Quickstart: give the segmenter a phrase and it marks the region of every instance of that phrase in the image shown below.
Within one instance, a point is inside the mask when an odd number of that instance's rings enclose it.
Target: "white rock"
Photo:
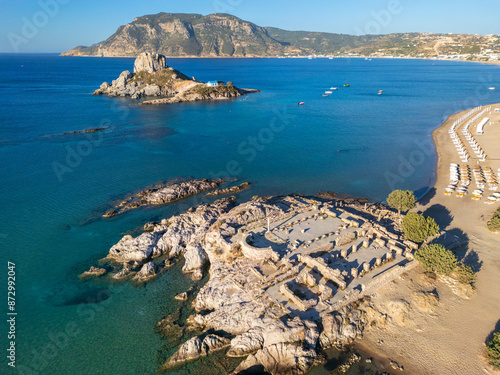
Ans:
[[[161,70],[167,68],[167,65],[165,56],[158,54],[153,54],[146,52],[142,52],[136,59],[134,63],[134,73],[145,71],[149,73],[153,73],[156,71]]]
[[[108,257],[118,261],[143,261],[151,256],[159,238],[158,234],[154,233],[144,233],[135,238],[129,235],[124,236],[121,240],[110,249]]]
[[[308,350],[296,345],[280,343],[272,346],[266,347],[258,351],[255,355],[251,355],[240,364],[232,374],[237,374],[247,369],[261,365],[264,370],[272,374],[287,375],[303,374],[308,371],[311,367],[323,361],[323,358],[315,351],[311,349]]]
[[[177,352],[169,358],[165,365],[166,369],[188,361],[193,360],[202,356],[205,356],[229,346],[230,340],[213,334],[209,334],[202,339],[200,336],[192,338],[180,346]]]
[[[198,243],[194,245],[188,245],[184,253],[185,263],[182,269],[183,273],[193,273],[192,277],[196,280],[201,279],[203,267],[207,264],[208,260],[208,256],[203,249]]]

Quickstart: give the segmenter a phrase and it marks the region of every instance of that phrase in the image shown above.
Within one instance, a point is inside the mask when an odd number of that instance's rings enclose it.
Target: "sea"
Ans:
[[[451,114],[472,107],[500,101],[500,67],[486,64],[427,60],[343,58],[335,59],[182,59],[168,59],[167,64],[201,81],[232,81],[237,87],[257,89],[261,92],[225,101],[201,102],[156,106],[139,106],[135,100],[92,95],[102,82],[116,79],[123,70],[133,70],[133,58],[60,57],[54,54],[0,54],[0,270],[2,322],[0,332],[2,374],[110,374],[154,374],[177,347],[154,331],[157,321],[181,308],[181,316],[189,315],[189,307],[173,300],[173,296],[207,280],[196,283],[182,275],[180,262],[149,284],[141,287],[98,280],[82,282],[77,276],[106,256],[110,247],[126,234],[138,235],[144,223],[172,216],[209,199],[196,196],[168,206],[133,211],[108,220],[100,217],[117,200],[134,191],[157,182],[220,177],[236,182],[250,181],[252,188],[238,196],[241,202],[257,196],[334,192],[382,202],[393,189],[411,189],[420,197],[434,184],[437,157],[430,133]],[[235,364],[216,355],[174,370],[168,374],[223,374]],[[329,374],[337,360],[333,353],[330,362],[315,369],[313,374]],[[8,274],[15,292],[8,303]],[[358,366],[348,374],[370,373]],[[75,133],[93,128],[105,128],[96,133]],[[6,357],[14,351],[15,362]]]

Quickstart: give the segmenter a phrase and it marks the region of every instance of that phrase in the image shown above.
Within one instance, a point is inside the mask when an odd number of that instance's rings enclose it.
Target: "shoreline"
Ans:
[[[445,196],[443,192],[448,182],[450,162],[462,164],[448,133],[451,124],[471,110],[466,110],[451,115],[431,133],[436,153],[436,177],[434,185],[417,203],[416,211],[423,212],[436,219],[442,230],[462,237],[467,242],[465,246],[455,243],[454,251],[461,257],[471,254],[477,257],[475,266],[477,274],[476,289],[472,295],[460,296],[440,278],[435,284],[440,303],[426,316],[418,316],[411,322],[407,322],[407,327],[399,327],[400,333],[394,331],[377,329],[369,332],[354,345],[365,355],[370,355],[382,362],[384,366],[394,360],[404,365],[406,374],[474,374],[478,373],[495,374],[500,373],[487,365],[483,351],[484,343],[490,333],[494,330],[499,318],[496,312],[500,310],[500,293],[490,286],[495,284],[500,276],[500,267],[498,263],[498,235],[488,231],[486,225],[489,215],[498,207],[498,203],[493,205],[484,205],[484,201],[491,192],[485,189],[485,196],[480,202],[472,201],[469,195],[461,199],[454,196]],[[415,293],[427,283],[420,267],[406,274],[404,281],[398,280],[392,291],[382,291],[383,296],[375,295],[374,299],[391,298],[407,298],[401,295],[401,288],[408,287],[407,293]],[[487,125],[486,134],[490,133],[491,138],[475,138],[493,150],[500,137],[500,112],[494,112],[494,108],[500,108],[500,102],[483,107],[492,106],[491,113],[495,125]],[[500,166],[500,155],[489,155],[493,159],[479,164],[492,166],[495,174]],[[467,164],[474,165],[478,161],[471,159]]]
[[[339,59],[375,59],[398,60],[422,60],[437,61],[456,62],[477,63],[491,65],[500,65],[500,61],[481,61],[457,59],[449,59],[429,58],[413,57],[405,56],[399,57],[391,56],[393,57],[373,56],[332,56],[332,60]],[[170,56],[166,55],[166,59],[242,59],[309,59],[309,56],[292,56],[288,57],[282,56],[196,56],[192,55],[186,56]],[[133,56],[103,56],[81,55],[66,55],[56,52],[59,57],[77,57],[100,58],[136,58]],[[313,57],[313,59],[330,59],[329,56],[321,56]]]

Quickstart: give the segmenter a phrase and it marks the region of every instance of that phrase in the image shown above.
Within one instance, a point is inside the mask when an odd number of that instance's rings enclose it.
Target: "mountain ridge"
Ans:
[[[135,18],[132,22],[118,27],[115,33],[105,40],[88,47],[78,46],[60,55],[67,56],[134,57],[143,52],[159,53],[169,57],[263,57],[320,55],[327,56],[358,56],[432,58],[447,57],[451,59],[479,61],[500,61],[500,37],[496,35],[446,34],[418,33],[398,33],[379,35],[354,35],[333,33],[302,31],[290,31],[273,27],[262,27],[229,14],[213,14],[207,15],[184,13],[158,13]]]

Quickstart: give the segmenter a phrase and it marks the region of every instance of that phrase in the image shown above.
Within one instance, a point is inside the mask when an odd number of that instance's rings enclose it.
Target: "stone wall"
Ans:
[[[276,253],[271,247],[263,248],[258,248],[248,244],[247,240],[250,235],[249,233],[246,233],[240,242],[242,252],[245,257],[249,259],[258,260],[263,260],[270,259],[276,262],[280,260],[279,254]]]
[[[389,270],[378,276],[366,285],[362,285],[362,290],[354,290],[347,293],[342,300],[330,305],[326,310],[321,313],[322,317],[325,314],[338,310],[347,305],[367,295],[373,294],[379,289],[393,280],[400,276],[404,272],[408,272],[420,264],[416,261],[411,261],[402,266],[397,266],[390,270]]]
[[[282,295],[289,300],[301,310],[306,312],[309,308],[313,307],[316,303],[317,302],[313,300],[309,300],[305,301],[296,296],[289,288],[286,284],[287,283],[285,283],[280,286],[279,290]]]
[[[313,258],[307,255],[298,255],[298,260],[303,263],[312,268],[316,268],[322,275],[338,285],[341,289],[345,289],[346,283],[339,270],[337,269],[333,269],[327,266],[324,262],[322,258]]]

